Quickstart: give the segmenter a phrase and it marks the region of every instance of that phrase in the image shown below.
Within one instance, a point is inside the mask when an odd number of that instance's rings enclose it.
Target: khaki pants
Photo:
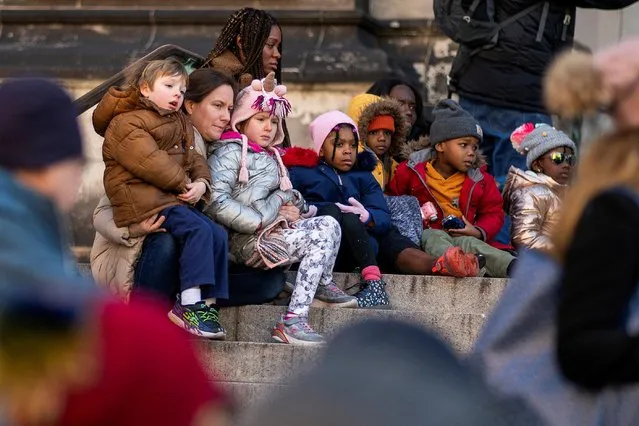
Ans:
[[[486,258],[486,273],[492,277],[499,278],[507,277],[507,270],[509,265],[515,258],[510,254],[504,251],[497,249],[482,241],[474,237],[468,236],[453,237],[443,230],[425,229],[422,235],[422,246],[425,251],[433,256],[438,257],[444,254],[446,250],[450,247],[456,246],[468,253],[481,254]]]

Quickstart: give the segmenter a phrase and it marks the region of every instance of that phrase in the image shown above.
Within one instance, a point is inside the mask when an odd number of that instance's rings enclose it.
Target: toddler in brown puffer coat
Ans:
[[[116,226],[121,227],[140,222],[157,214],[164,218],[164,227],[176,240],[180,248],[180,276],[181,296],[168,315],[172,321],[193,334],[211,338],[225,338],[225,330],[219,325],[217,308],[213,307],[217,298],[228,299],[228,239],[225,230],[194,208],[202,200],[207,204],[211,193],[211,180],[206,160],[195,151],[193,128],[181,110],[189,75],[181,64],[173,59],[149,62],[135,78],[135,83],[123,89],[112,87],[97,107],[93,116],[93,123],[97,134],[104,135],[103,158],[105,162],[104,183],[106,193],[113,207],[113,216]]]

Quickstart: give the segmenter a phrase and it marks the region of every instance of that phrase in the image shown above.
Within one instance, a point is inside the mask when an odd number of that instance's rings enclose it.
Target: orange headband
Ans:
[[[388,115],[382,115],[380,116],[376,116],[371,122],[368,128],[368,131],[371,132],[382,129],[387,130],[394,132],[395,130],[394,120],[392,116]]]

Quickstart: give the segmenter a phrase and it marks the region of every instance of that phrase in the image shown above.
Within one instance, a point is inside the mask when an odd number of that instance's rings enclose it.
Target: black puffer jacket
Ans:
[[[557,53],[563,49],[572,45],[574,31],[576,7],[606,9],[619,9],[634,3],[638,0],[587,0],[571,1],[550,1],[548,11],[543,28],[543,34],[540,41],[536,40],[543,14],[543,1],[537,9],[502,29],[497,46],[480,52],[467,61],[463,61],[465,48],[461,47],[453,65],[451,75],[453,90],[461,96],[498,106],[533,112],[545,112],[542,101],[542,80],[545,70]],[[538,2],[533,0],[495,0],[495,13],[497,22],[502,22],[512,16]],[[479,9],[474,16],[481,19]],[[467,8],[472,1],[463,2]]]

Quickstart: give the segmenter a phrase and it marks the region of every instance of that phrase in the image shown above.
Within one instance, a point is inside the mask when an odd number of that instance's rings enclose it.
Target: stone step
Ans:
[[[306,346],[275,343],[263,343],[228,341],[209,341],[203,340],[197,344],[202,361],[210,376],[214,377],[223,382],[234,383],[253,383],[272,384],[276,385],[288,382],[304,369],[313,365],[323,349],[323,345]]]
[[[384,279],[387,284],[386,289],[390,297],[392,308],[398,310],[421,310],[467,314],[488,314],[494,307],[507,283],[507,279],[484,278],[482,277],[458,279],[451,277],[384,274]],[[347,289],[358,283],[360,278],[358,274],[350,273],[334,273],[334,281],[343,289]],[[288,277],[290,283],[295,281],[295,272],[289,272]],[[353,287],[349,293],[354,293],[357,289]]]
[[[337,331],[345,326],[370,319],[396,319],[418,324],[438,334],[456,350],[463,353],[470,350],[485,320],[485,315],[479,314],[459,314],[461,313],[398,310],[335,308],[311,308],[309,316],[309,322],[314,329],[328,338]],[[254,305],[222,309],[220,315],[220,321],[227,330],[227,340],[264,343],[273,342],[271,335],[272,328],[281,314],[285,313],[286,307],[269,305]]]
[[[258,406],[266,400],[274,397],[286,388],[286,385],[282,385],[266,383],[234,382],[224,382],[222,381],[217,383],[222,386],[233,401],[236,414],[233,420],[233,424],[252,425],[256,425],[260,424],[260,420],[254,418],[256,414],[253,409]]]
[[[491,312],[507,283],[507,279],[481,278],[471,278],[457,279],[450,277],[401,275],[386,274],[384,278],[387,283],[387,288],[393,309],[407,311],[422,310],[420,311],[484,315]],[[334,273],[334,280],[340,287],[345,289],[351,287],[350,294],[357,290],[353,287],[359,280],[359,275],[352,273]],[[86,263],[79,263],[82,272],[90,275],[90,266]],[[289,281],[294,282],[296,272],[289,272],[288,277]]]

